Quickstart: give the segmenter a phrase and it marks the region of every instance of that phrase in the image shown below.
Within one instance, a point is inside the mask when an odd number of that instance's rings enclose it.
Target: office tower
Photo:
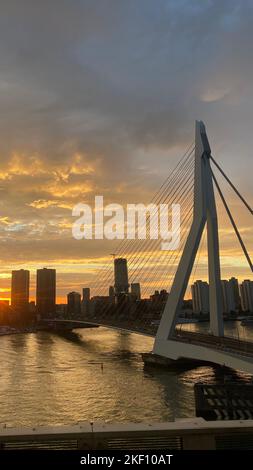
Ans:
[[[227,280],[221,280],[222,293],[223,309],[223,313],[226,313],[235,312],[236,309],[233,285],[234,284]]]
[[[241,299],[242,310],[245,311],[247,311],[253,313],[253,281],[248,280],[244,280],[241,285],[240,287]]]
[[[73,291],[67,294],[67,310],[68,314],[73,315],[79,315],[81,312],[81,294]]]
[[[56,269],[51,269],[44,268],[37,270],[37,275],[36,298],[36,305],[37,313],[41,316],[49,316],[55,314],[56,304]]]
[[[204,282],[200,280],[198,280],[194,282],[194,283],[191,287],[192,297],[193,309],[193,313],[198,314],[203,313],[201,314],[205,314],[209,313],[209,286],[207,282]]]
[[[85,315],[89,314],[90,312],[90,288],[83,288],[83,296],[81,304],[81,312]]]
[[[128,277],[127,260],[123,258],[115,258],[114,261],[114,276],[115,284],[114,286],[116,295],[123,293],[128,293],[129,288]]]
[[[140,283],[131,283],[131,293],[132,295],[136,300],[140,300],[141,298],[141,294]]]
[[[30,274],[28,270],[21,269],[19,270],[12,270],[11,295],[11,306],[13,311],[19,312],[23,312],[28,311],[29,305],[29,282]]]
[[[238,311],[240,310],[241,303],[239,290],[239,286],[238,279],[237,279],[233,277],[229,279],[229,282],[233,291],[234,300],[235,304],[235,310]]]
[[[81,300],[86,301],[90,301],[90,288],[83,288],[83,299]]]
[[[110,303],[112,303],[113,304],[115,300],[115,295],[114,288],[115,287],[111,286],[109,288],[109,299]]]

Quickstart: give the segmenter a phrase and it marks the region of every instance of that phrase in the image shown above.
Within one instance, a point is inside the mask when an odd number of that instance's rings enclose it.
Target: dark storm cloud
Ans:
[[[50,161],[57,161],[68,157],[75,150],[82,151],[91,159],[98,153],[110,168],[122,156],[132,157],[136,148],[154,146],[167,147],[189,141],[193,128],[193,120],[200,115],[206,117],[216,131],[215,118],[219,114],[240,107],[240,101],[251,91],[252,66],[251,55],[252,29],[250,19],[252,12],[252,1],[170,1],[166,0],[150,1],[79,1],[71,2],[63,0],[45,1],[12,0],[1,3],[0,36],[1,70],[0,99],[2,117],[0,124],[2,153],[6,158],[12,149],[37,152]],[[230,123],[235,126],[235,120],[228,117]],[[126,162],[122,157],[121,165],[125,166]]]

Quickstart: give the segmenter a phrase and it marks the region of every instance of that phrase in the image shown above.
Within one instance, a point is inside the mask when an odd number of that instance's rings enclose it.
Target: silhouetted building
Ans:
[[[155,303],[159,302],[162,303],[166,303],[169,293],[164,289],[159,292],[158,290],[155,290],[154,295],[153,293],[150,297],[151,302]]]
[[[24,312],[28,311],[29,307],[29,282],[30,274],[28,270],[21,269],[19,270],[12,270],[11,295],[11,306],[13,311],[18,312]]]
[[[81,312],[85,315],[89,314],[90,310],[90,288],[86,287],[88,288],[83,288],[83,296],[81,306]]]
[[[51,269],[44,268],[37,270],[37,275],[36,298],[36,305],[37,313],[41,316],[47,316],[54,315],[56,310],[56,269]]]
[[[128,295],[123,292],[119,294],[117,294],[116,298],[115,298],[118,311],[118,313],[122,313],[126,307],[128,307],[130,303],[130,296]]]
[[[92,315],[108,313],[111,306],[111,302],[109,296],[94,296],[93,298],[92,296],[90,303],[90,307],[89,314]]]
[[[168,298],[169,293],[164,289],[163,288],[160,292],[160,297],[162,301],[166,302]]]
[[[200,280],[198,280],[194,282],[194,283],[191,287],[192,297],[193,313],[198,314],[203,313],[201,314],[205,314],[209,313],[209,286],[207,282],[204,282]]]
[[[35,315],[36,311],[36,308],[35,301],[30,301],[29,304],[29,312],[33,315]]]
[[[112,303],[112,305],[115,301],[115,295],[114,288],[115,287],[111,286],[109,288],[109,295],[110,303]]]
[[[236,308],[235,304],[235,300],[233,286],[228,280],[221,280],[222,293],[223,309],[223,313],[228,313],[235,312]]]
[[[81,311],[81,294],[73,291],[67,294],[67,310],[68,314],[73,315],[80,315]]]
[[[57,304],[56,307],[56,315],[60,317],[66,317],[67,313],[67,305],[65,304]]]
[[[156,300],[159,296],[159,291],[157,290],[155,290],[154,294],[150,295],[150,299],[153,303],[154,300],[155,302]]]
[[[253,313],[253,281],[249,280],[244,280],[241,285],[240,288],[241,298],[242,310],[244,311]]]
[[[83,288],[83,301],[90,301],[90,288]]]
[[[13,315],[10,315],[10,310],[9,301],[4,299],[0,300],[0,326],[7,325],[13,319]]]
[[[141,298],[141,294],[140,283],[131,283],[131,294],[135,299],[139,301]]]
[[[241,301],[240,297],[239,286],[238,279],[237,279],[233,277],[229,279],[229,282],[233,291],[234,300],[235,304],[235,310],[238,311],[240,310],[241,306]]]
[[[150,300],[146,299],[145,298],[146,302],[143,301],[143,299],[138,303],[141,304],[145,305],[145,309],[149,308],[148,309],[148,311],[153,315],[158,316],[156,315],[161,315],[161,313],[164,309],[165,306],[168,299],[169,293],[164,289],[159,292],[158,290],[155,290],[154,294],[150,295]]]
[[[127,260],[123,258],[115,258],[114,261],[114,274],[115,286],[114,284],[115,291],[115,295],[121,294],[123,293],[127,294],[129,290],[128,273],[127,264]]]

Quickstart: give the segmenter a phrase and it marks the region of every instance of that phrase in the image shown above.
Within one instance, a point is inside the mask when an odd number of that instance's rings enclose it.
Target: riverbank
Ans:
[[[1,328],[0,326],[0,336],[3,336],[15,334],[34,333],[39,332],[37,331],[42,331],[44,328],[40,326],[34,326],[30,327],[18,328],[6,326],[2,326]]]

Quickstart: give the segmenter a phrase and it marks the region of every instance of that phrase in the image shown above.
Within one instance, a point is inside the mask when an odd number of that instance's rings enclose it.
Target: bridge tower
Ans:
[[[177,269],[171,291],[166,304],[164,310],[156,336],[153,352],[156,354],[169,357],[168,350],[171,346],[170,338],[173,336],[177,320],[183,301],[204,228],[207,226],[208,260],[209,290],[210,314],[210,329],[212,334],[220,337],[224,335],[224,330],[222,310],[222,297],[220,277],[220,269],[219,248],[218,227],[216,207],[210,163],[211,151],[206,132],[204,123],[201,121],[196,121],[195,128],[195,157],[194,190],[194,204],[193,219],[189,234]]]

